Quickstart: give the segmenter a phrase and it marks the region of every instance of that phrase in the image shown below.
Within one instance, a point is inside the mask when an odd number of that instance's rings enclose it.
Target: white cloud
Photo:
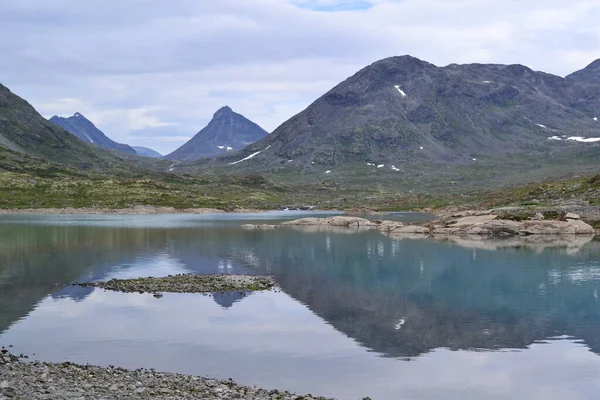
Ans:
[[[73,6],[72,0],[23,0],[0,3],[0,36],[11,39],[0,42],[3,60],[0,66],[0,81],[31,102],[43,114],[82,112],[115,140],[153,147],[166,154],[182,143],[175,140],[165,144],[154,137],[189,137],[202,128],[218,108],[226,104],[271,131],[336,84],[366,65],[388,56],[410,54],[438,65],[475,62],[520,63],[553,73],[563,75],[584,67],[600,55],[600,4],[595,0],[527,0],[510,2],[493,0],[301,0],[279,1],[265,0],[202,2],[187,0],[90,1]]]

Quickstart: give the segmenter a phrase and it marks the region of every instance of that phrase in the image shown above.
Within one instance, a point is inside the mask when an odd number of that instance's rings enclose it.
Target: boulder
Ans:
[[[580,216],[579,215],[574,213],[568,212],[565,216],[566,219],[579,220],[580,218]]]
[[[401,234],[425,234],[425,235],[430,233],[430,230],[427,228],[422,226],[412,225],[406,225],[408,226],[397,227],[389,232],[396,235]]]

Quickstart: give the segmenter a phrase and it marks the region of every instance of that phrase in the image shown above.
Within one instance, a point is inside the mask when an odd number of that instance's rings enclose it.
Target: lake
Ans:
[[[508,242],[435,241],[427,239],[391,238],[375,232],[348,229],[304,231],[290,227],[267,231],[239,229],[245,223],[272,223],[320,214],[297,212],[274,212],[258,214],[88,215],[0,215],[0,345],[13,345],[12,352],[30,355],[30,359],[111,365],[234,379],[238,383],[348,399],[484,399],[592,399],[600,393],[600,242],[588,238],[555,247],[512,245]],[[254,293],[166,294],[160,300],[149,294],[126,294],[72,286],[73,282],[149,276],[163,276],[179,273],[217,273],[266,274],[274,276],[280,291]],[[400,220],[420,220],[427,216],[405,213],[392,216]]]

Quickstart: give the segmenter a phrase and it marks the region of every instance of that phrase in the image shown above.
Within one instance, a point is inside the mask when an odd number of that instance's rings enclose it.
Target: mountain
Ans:
[[[242,149],[244,147],[265,137],[268,133],[259,126],[246,118],[242,115],[234,112],[230,107],[226,106],[217,111],[208,125],[182,146],[170,154],[165,156],[166,159],[185,161],[189,161],[221,154]]]
[[[133,148],[125,144],[122,144],[115,142],[109,138],[90,121],[81,114],[77,112],[72,116],[67,118],[57,116],[53,116],[50,121],[86,142],[95,144],[103,148],[116,150],[128,154],[137,154]]]
[[[16,154],[24,154],[28,156],[41,158],[47,161],[76,166],[81,169],[87,169],[93,167],[106,167],[123,161],[113,154],[98,149],[83,142],[60,127],[42,117],[28,102],[13,93],[6,87],[0,84],[0,150],[8,150],[0,152],[0,158],[10,157],[14,158]]]
[[[600,118],[600,59],[595,61],[583,69],[569,75],[564,79],[572,85],[572,92],[570,96],[571,102],[571,106],[576,108],[587,114],[590,117],[596,119]]]
[[[268,136],[237,153],[221,157],[217,162],[232,169],[264,171],[292,168],[305,172],[330,170],[348,172],[347,166],[354,165],[366,170],[382,164],[390,174],[404,169],[417,171],[424,165],[442,164],[465,165],[492,159],[497,160],[514,155],[540,157],[547,161],[555,154],[566,150],[576,152],[584,146],[590,157],[596,157],[597,144],[589,142],[583,143],[565,139],[569,137],[600,138],[600,125],[591,113],[597,93],[588,83],[600,81],[600,60],[567,78],[536,71],[521,65],[478,64],[437,66],[410,56],[400,56],[380,60],[361,70],[329,91],[301,112],[284,123]]]
[[[132,148],[136,151],[137,155],[142,156],[149,157],[160,158],[164,157],[161,154],[154,150],[146,147],[138,146],[132,146]]]

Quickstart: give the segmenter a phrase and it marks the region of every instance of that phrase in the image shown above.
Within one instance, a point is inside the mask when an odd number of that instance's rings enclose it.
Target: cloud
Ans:
[[[174,138],[191,137],[207,123],[217,109],[226,104],[271,131],[332,87],[368,64],[388,56],[410,54],[438,65],[475,62],[519,63],[560,75],[582,68],[600,55],[600,4],[595,0],[531,0],[515,1],[479,0],[279,0],[221,0],[217,2],[142,0],[92,0],[76,4],[66,0],[23,0],[0,3],[0,35],[7,39],[0,42],[3,61],[0,65],[0,81],[28,100],[44,115],[82,113],[100,126],[113,140],[152,147],[166,154],[181,144],[179,139],[167,142],[154,139],[167,134]]]

